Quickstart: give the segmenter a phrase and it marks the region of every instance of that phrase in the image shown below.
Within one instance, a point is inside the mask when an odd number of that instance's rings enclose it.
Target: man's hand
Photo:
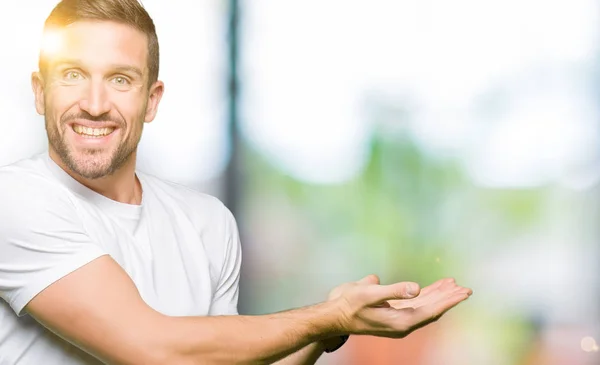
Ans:
[[[393,308],[400,311],[423,311],[427,313],[431,313],[431,318],[420,323],[413,325],[409,333],[438,320],[443,314],[469,297],[472,293],[471,289],[462,287],[456,284],[453,278],[438,280],[438,281],[424,288],[420,291],[419,295],[413,298],[401,300],[391,300],[386,303]]]
[[[462,287],[456,284],[453,279],[442,279],[421,290],[418,284],[410,282],[402,282],[389,285],[380,285],[378,276],[370,275],[357,282],[344,284],[332,290],[329,296],[329,301],[338,301],[343,309],[340,326],[341,330],[353,334],[359,334],[393,338],[402,338],[414,331],[440,318],[444,313],[469,297],[472,293],[471,289]]]

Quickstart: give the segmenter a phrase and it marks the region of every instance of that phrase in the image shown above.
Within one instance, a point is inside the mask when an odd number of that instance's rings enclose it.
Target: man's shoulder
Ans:
[[[24,159],[11,164],[0,167],[0,218],[5,222],[4,229],[10,220],[15,226],[20,223],[23,227],[33,224],[46,224],[51,216],[69,216],[75,212],[73,202],[65,187],[61,185],[48,168],[42,156],[37,156],[32,158]]]
[[[49,194],[52,190],[61,188],[60,186],[49,171],[42,155],[36,155],[32,157],[23,159],[0,167],[0,193],[9,194],[17,194],[20,192],[26,192],[42,190]]]
[[[188,186],[151,175],[143,173],[140,176],[146,184],[155,194],[158,198],[170,200],[182,207],[195,212],[230,214],[229,210],[220,199],[212,195],[198,191]]]
[[[3,173],[17,172],[26,171],[37,171],[44,163],[43,159],[43,155],[35,155],[25,158],[19,159],[15,161],[5,164],[0,165],[0,172]]]

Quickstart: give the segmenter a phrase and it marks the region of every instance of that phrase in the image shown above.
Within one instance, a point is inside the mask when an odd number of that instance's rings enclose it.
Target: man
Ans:
[[[153,22],[137,0],[62,0],[45,21],[45,44],[40,55],[39,71],[31,75],[37,113],[44,115],[49,144],[49,152],[0,169],[0,297],[0,364],[51,365],[108,363],[115,364],[257,364],[312,364],[325,351],[332,351],[341,346],[350,333],[400,338],[437,319],[472,293],[447,278],[421,290],[415,282],[380,285],[375,275],[336,287],[324,304],[263,316],[237,316],[238,285],[241,256],[236,224],[230,212],[216,199],[136,171],[136,150],[144,124],[153,121],[165,87],[158,79],[158,43]]]

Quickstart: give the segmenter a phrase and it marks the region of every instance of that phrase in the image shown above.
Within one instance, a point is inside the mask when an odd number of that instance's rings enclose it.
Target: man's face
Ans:
[[[127,25],[103,21],[80,21],[58,31],[52,36],[55,40],[54,48],[45,50],[47,65],[44,75],[34,74],[33,84],[36,95],[36,107],[39,113],[44,115],[50,150],[59,157],[67,168],[84,178],[95,179],[112,174],[133,157],[140,140],[144,122],[149,122],[154,119],[158,102],[162,94],[162,83],[158,82],[148,89],[148,44],[146,36],[141,32]]]

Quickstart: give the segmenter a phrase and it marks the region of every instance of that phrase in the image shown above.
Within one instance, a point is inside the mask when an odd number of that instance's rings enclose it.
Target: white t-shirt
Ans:
[[[0,169],[0,298],[0,361],[0,365],[52,365],[97,364],[97,360],[65,342],[40,325],[22,310],[28,302],[49,285],[100,256],[108,254],[121,265],[133,280],[146,303],[163,314],[174,316],[193,316],[237,314],[238,289],[241,258],[241,251],[236,223],[230,211],[216,198],[137,172],[143,191],[142,205],[136,206],[113,201],[81,185],[58,166],[45,153]]]

